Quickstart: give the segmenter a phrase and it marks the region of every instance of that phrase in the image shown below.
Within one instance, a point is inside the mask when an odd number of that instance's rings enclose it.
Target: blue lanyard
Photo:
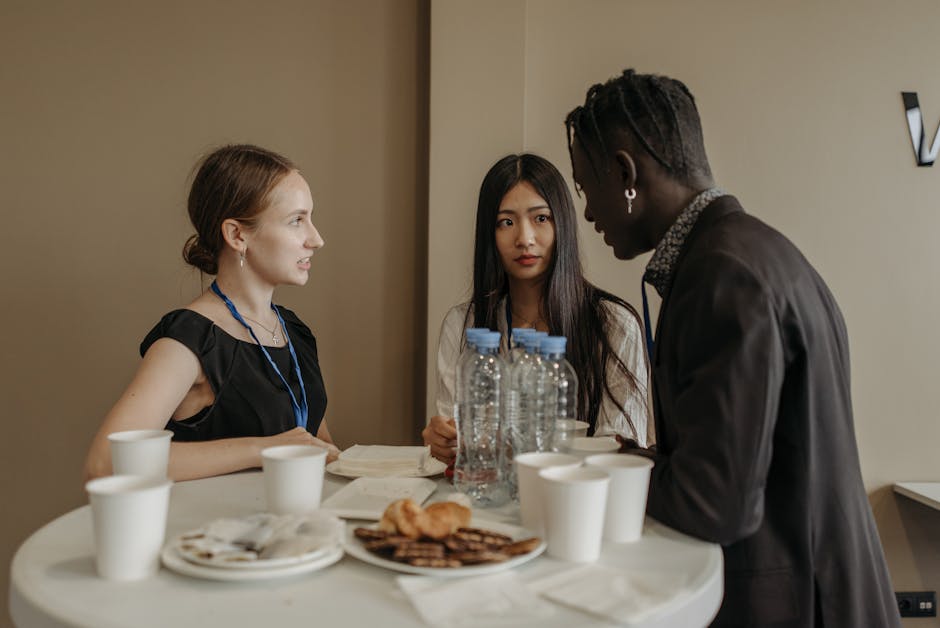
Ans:
[[[281,381],[289,395],[297,426],[306,428],[308,416],[308,406],[304,384],[297,357],[282,317],[276,306],[272,302],[271,307],[278,318],[288,346],[293,367],[300,386],[301,396],[299,404],[291,388],[263,344],[258,339],[253,330],[240,315],[232,301],[220,290],[215,280],[211,285],[212,291],[221,298],[234,318],[248,330],[251,336],[258,345],[270,365]]]
[[[641,280],[641,289],[643,300],[643,308],[644,318],[645,336],[648,353],[649,364],[652,365],[654,346],[654,342],[651,327],[651,322],[649,313],[648,300],[646,290],[646,285],[645,281]]]

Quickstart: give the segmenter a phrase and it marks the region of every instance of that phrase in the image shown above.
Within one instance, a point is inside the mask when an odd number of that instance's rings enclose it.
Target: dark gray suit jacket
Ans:
[[[661,307],[652,366],[657,448],[647,512],[670,527],[724,546],[725,596],[714,626],[840,626],[884,628],[901,625],[877,532],[861,476],[852,415],[847,337],[841,313],[825,283],[790,241],[743,210],[735,197],[723,196],[704,209],[680,253],[672,282]]]

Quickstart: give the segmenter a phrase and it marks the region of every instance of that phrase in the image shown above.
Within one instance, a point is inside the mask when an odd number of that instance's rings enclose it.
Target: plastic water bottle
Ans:
[[[523,362],[517,376],[520,382],[520,428],[518,432],[516,450],[520,453],[535,451],[551,451],[553,430],[550,425],[550,418],[548,396],[550,391],[548,377],[539,348],[548,335],[543,331],[526,337],[525,341],[529,354],[528,362]]]
[[[511,343],[507,361],[511,364],[515,362],[518,358],[526,353],[526,349],[524,343],[524,337],[537,332],[535,329],[529,328],[513,328],[511,332]]]
[[[498,354],[500,335],[497,331],[478,336],[476,352],[463,366],[458,390],[457,455],[455,466],[454,483],[457,490],[469,496],[475,506],[487,507],[500,505],[506,501],[508,496],[502,473],[503,447],[503,437],[501,429],[503,379],[506,368],[504,360]]]
[[[536,357],[540,357],[539,349],[541,340],[549,336],[548,332],[541,331],[534,331],[526,337],[525,341],[526,351],[532,354]]]
[[[544,332],[527,329],[521,334],[516,334],[517,330],[513,330],[516,337],[515,358],[507,366],[505,393],[503,471],[511,499],[518,499],[518,489],[516,472],[513,462],[514,455],[536,450],[534,433],[530,428],[530,411],[528,390],[525,385],[525,379],[528,373],[538,361],[538,344],[541,336],[547,336]]]
[[[459,409],[457,401],[461,395],[461,373],[464,366],[472,357],[476,355],[476,340],[480,334],[490,333],[490,329],[477,327],[465,329],[466,342],[463,349],[458,356],[455,371],[455,403],[453,415],[456,421],[459,413]]]
[[[572,366],[565,358],[566,340],[565,336],[549,336],[540,342],[540,348],[547,389],[545,409],[547,429],[551,434],[543,434],[543,439],[547,438],[551,446],[555,445],[554,434],[557,421],[577,420],[578,390],[578,378]]]

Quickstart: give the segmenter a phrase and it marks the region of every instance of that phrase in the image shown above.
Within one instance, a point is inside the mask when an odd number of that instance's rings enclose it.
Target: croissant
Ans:
[[[443,502],[431,504],[424,510],[411,499],[402,499],[391,503],[384,512],[378,526],[380,530],[414,539],[425,537],[438,540],[447,537],[459,528],[469,525],[472,513],[470,509],[452,502]]]
[[[427,515],[420,506],[410,499],[402,499],[391,503],[384,512],[379,524],[379,529],[394,534],[398,534],[414,539],[420,538],[426,525]]]
[[[423,530],[425,536],[438,540],[442,539],[455,532],[459,528],[469,526],[472,513],[470,509],[466,507],[453,502],[440,502],[429,505],[425,510],[427,517]]]

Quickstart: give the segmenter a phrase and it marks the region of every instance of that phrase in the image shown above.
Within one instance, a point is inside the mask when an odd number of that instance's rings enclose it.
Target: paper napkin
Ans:
[[[444,579],[419,576],[401,576],[397,578],[398,583],[424,621],[430,625],[445,628],[508,626],[551,615],[555,612],[551,605],[540,599],[510,570],[496,574],[463,578]]]
[[[429,448],[417,446],[393,446],[377,445],[365,446],[356,444],[340,453],[337,463],[338,470],[347,474],[386,476],[414,473],[424,468],[429,456]]]
[[[529,583],[529,588],[552,601],[622,625],[642,623],[676,600],[677,592],[688,588],[688,578],[687,574],[645,570],[641,572],[593,564],[574,568]]]

